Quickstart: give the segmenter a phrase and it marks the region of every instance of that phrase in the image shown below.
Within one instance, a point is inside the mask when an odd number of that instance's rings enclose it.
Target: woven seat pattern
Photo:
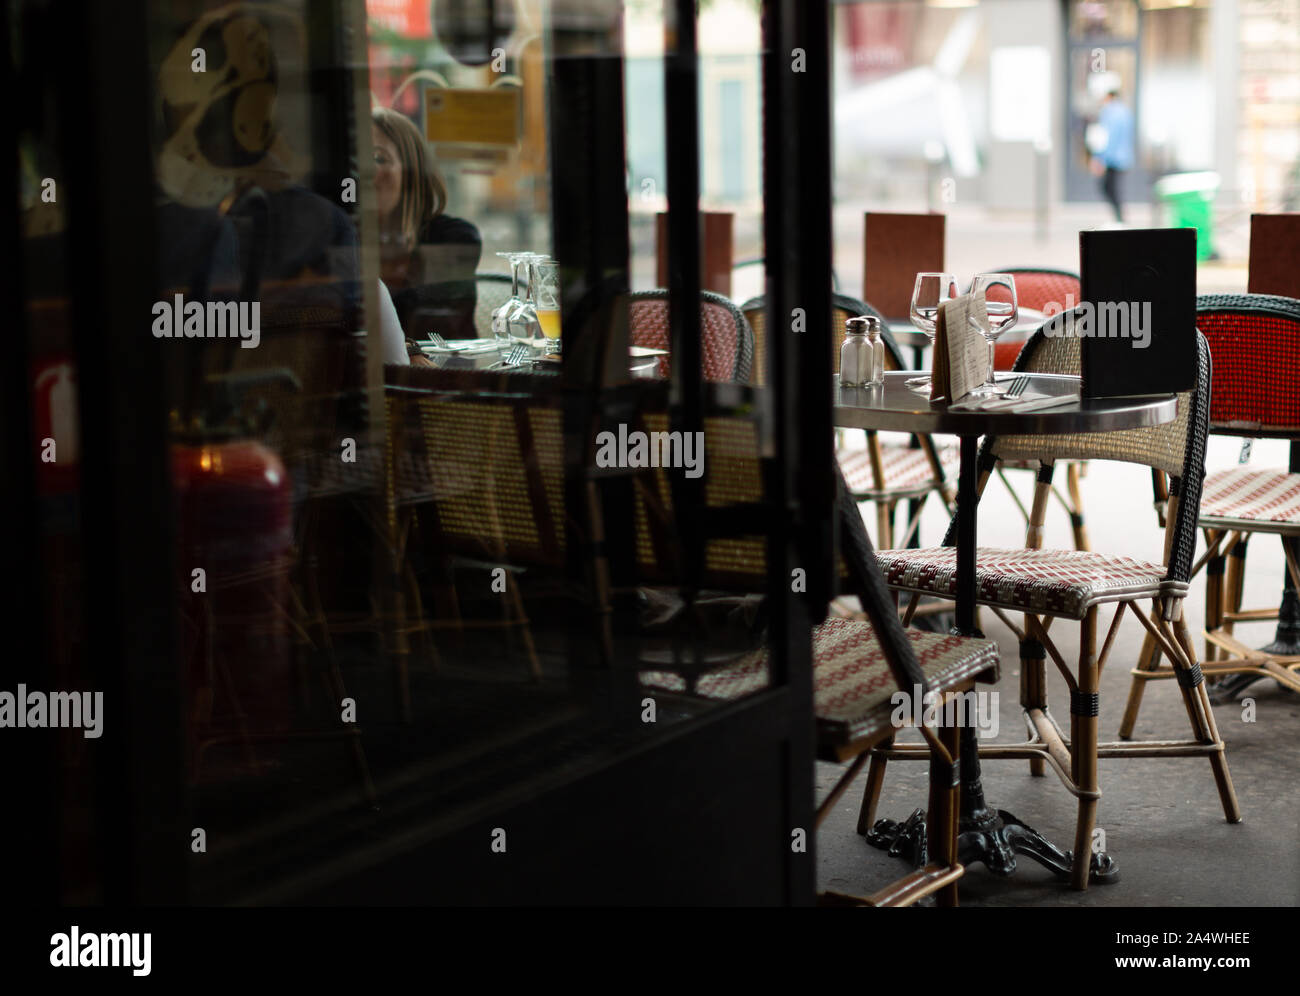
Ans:
[[[860,500],[925,492],[935,488],[938,484],[923,450],[900,444],[882,444],[881,448],[884,488],[879,487],[875,479],[868,450],[843,447],[837,451],[837,458],[851,493]],[[959,468],[959,452],[954,448],[948,447],[938,451],[946,480],[956,480]]]
[[[1201,505],[1201,526],[1232,528],[1237,525],[1262,524],[1292,525],[1300,530],[1300,474],[1276,469],[1251,469],[1248,465],[1214,472],[1207,477]]]
[[[829,620],[813,629],[813,698],[821,742],[829,739],[843,743],[874,736],[891,724],[891,698],[899,687],[871,624],[838,618]],[[942,692],[987,670],[998,663],[995,642],[909,630],[905,632],[930,691]],[[768,684],[768,652],[765,647],[746,656],[735,663],[699,677],[695,693],[704,698],[727,701],[760,691]],[[684,692],[687,684],[681,676],[665,671],[643,671],[639,678],[645,687],[672,692]]]
[[[1089,607],[1102,602],[1186,591],[1186,586],[1165,582],[1165,567],[1126,557],[1109,556],[1089,551],[981,548],[976,553],[976,588],[979,601],[1001,607],[1081,619]],[[877,561],[888,584],[893,588],[951,598],[956,598],[956,559],[954,547],[877,551]]]

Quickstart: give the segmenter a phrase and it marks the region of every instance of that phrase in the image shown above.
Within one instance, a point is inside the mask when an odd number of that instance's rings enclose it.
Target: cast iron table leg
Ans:
[[[995,874],[1006,876],[1017,870],[1016,854],[1022,854],[1033,859],[1064,880],[1069,880],[1073,852],[1060,850],[1051,841],[1006,811],[990,809],[983,794],[976,727],[969,725],[961,730],[961,775],[958,859],[964,866],[981,861]],[[958,492],[956,626],[956,635],[983,637],[975,625],[976,591],[976,491],[978,436],[962,436]],[[907,821],[879,820],[867,835],[868,842],[893,854],[909,857],[918,868],[927,861],[924,812],[918,809]],[[1116,882],[1119,870],[1108,853],[1093,853],[1090,862],[1090,881],[1100,883]]]

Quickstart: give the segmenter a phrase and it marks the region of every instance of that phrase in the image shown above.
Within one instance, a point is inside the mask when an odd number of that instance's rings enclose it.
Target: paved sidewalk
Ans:
[[[963,905],[1181,906],[1300,905],[1300,852],[1296,849],[1300,812],[1300,696],[1281,691],[1273,681],[1260,681],[1246,691],[1255,704],[1254,722],[1239,703],[1214,707],[1245,821],[1233,826],[1225,823],[1208,761],[1200,758],[1121,759],[1100,761],[1101,800],[1097,822],[1122,873],[1118,883],[1076,894],[1030,860],[1011,879],[996,878],[980,864],[969,870],[960,887]],[[1092,549],[1159,560],[1162,536],[1152,511],[1149,471],[1138,466],[1092,462],[1082,483]],[[836,807],[818,834],[819,887],[863,894],[879,888],[900,874],[902,862],[868,846],[854,831],[864,774]],[[982,766],[987,799],[1043,832],[1064,849],[1072,847],[1076,803],[1053,774],[1031,778],[1026,761],[996,760]],[[1101,739],[1113,741],[1126,700],[1132,667],[1144,632],[1137,621],[1126,616],[1101,682]],[[981,613],[985,631],[999,642],[1004,669],[999,691],[1000,742],[1022,738],[1024,728],[1018,705],[1019,662],[1014,635],[989,612]],[[1137,739],[1183,739],[1189,734],[1186,713],[1172,681],[1149,684],[1135,734]],[[1275,606],[1282,585],[1283,559],[1277,540],[1259,536],[1250,547],[1246,607]],[[897,762],[889,766],[878,815],[901,819],[926,802],[926,764]],[[980,542],[989,546],[1023,546],[1023,523],[1004,488],[995,480],[980,508]],[[1045,546],[1071,547],[1068,521],[1058,505],[1050,510]],[[1068,693],[1054,666],[1048,666],[1053,714],[1068,728]],[[1286,443],[1257,442],[1251,463],[1260,466],[1286,465]],[[1067,662],[1077,659],[1078,627],[1062,621],[1052,631]],[[1212,468],[1236,463],[1238,446],[1231,440],[1211,440],[1208,463]],[[1187,607],[1194,635],[1204,617],[1204,583],[1194,580]],[[923,542],[936,542],[947,520],[934,502],[923,524]],[[1262,645],[1272,639],[1273,624],[1258,622],[1238,629],[1246,643]],[[819,799],[829,791],[841,769],[825,763],[818,768]],[[1027,495],[1029,474],[1012,476]],[[1104,609],[1100,626],[1109,626],[1112,610]]]

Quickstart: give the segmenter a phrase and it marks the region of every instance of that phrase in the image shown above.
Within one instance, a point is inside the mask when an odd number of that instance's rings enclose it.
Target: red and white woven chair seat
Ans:
[[[858,499],[882,497],[903,497],[923,494],[937,487],[937,482],[923,450],[909,447],[905,444],[881,444],[885,488],[878,488],[873,472],[869,452],[865,449],[839,448],[837,458],[851,494]],[[937,451],[946,480],[956,481],[959,468],[959,453],[955,448],[947,447]]]
[[[1166,570],[1161,565],[1088,551],[978,548],[976,556],[976,589],[979,602],[1009,609],[1082,619],[1089,607],[1100,603],[1163,595],[1186,595],[1187,584],[1165,580]],[[878,563],[888,585],[902,590],[955,599],[957,589],[955,547],[936,548],[877,551]]]
[[[1300,473],[1292,473],[1279,469],[1253,469],[1243,466],[1209,473],[1205,481],[1200,509],[1200,525],[1212,528],[1247,528],[1252,530],[1285,532],[1300,529]]]
[[[842,744],[877,734],[891,724],[891,698],[899,688],[870,623],[834,617],[813,629],[813,697],[821,744]],[[931,690],[941,692],[993,668],[998,660],[996,642],[908,630],[907,635]],[[751,653],[732,664],[698,677],[695,694],[706,699],[729,701],[761,690],[768,685],[768,650],[764,648]],[[640,674],[641,685],[669,692],[684,692],[687,686],[683,677],[669,671],[647,671]]]

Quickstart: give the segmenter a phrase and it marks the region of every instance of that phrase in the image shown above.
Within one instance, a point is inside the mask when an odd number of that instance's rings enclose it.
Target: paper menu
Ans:
[[[980,296],[968,294],[942,303],[938,311],[931,378],[931,400],[947,399],[951,402],[959,401],[984,382],[988,370],[989,354],[987,342],[980,330],[989,328],[984,299]]]

